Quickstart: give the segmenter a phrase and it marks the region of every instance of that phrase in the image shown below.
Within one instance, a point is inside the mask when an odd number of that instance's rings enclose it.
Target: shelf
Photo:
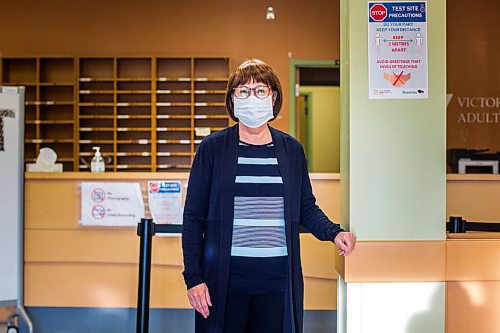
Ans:
[[[79,158],[89,159],[95,154],[90,148],[95,145],[103,147],[103,155],[111,159],[111,164],[105,167],[114,171],[183,171],[189,169],[197,146],[201,141],[200,128],[217,131],[229,125],[229,118],[225,111],[224,98],[230,70],[230,62],[228,57],[147,57],[107,56],[77,57],[59,56],[54,57],[34,56],[30,57],[2,57],[0,82],[4,85],[26,86],[26,132],[25,142],[26,162],[33,162],[40,148],[47,146],[55,149],[65,166],[76,171],[89,170],[84,161],[76,162]]]
[[[191,140],[171,140],[159,139],[161,140],[157,140],[157,144],[183,144],[187,145],[191,144]],[[201,144],[201,139],[200,142]]]
[[[195,90],[194,93],[197,94],[221,94],[225,95],[226,94],[226,90]]]
[[[78,142],[81,144],[112,144],[116,141],[112,140],[79,140]]]
[[[143,78],[137,77],[139,78],[117,78],[116,81],[119,82],[149,82],[153,80],[152,78]]]
[[[193,104],[198,107],[206,106],[211,107],[224,107],[225,105],[225,103],[223,102],[197,102]]]
[[[149,115],[125,115],[121,114],[123,115],[117,115],[116,118],[119,119],[151,119],[151,116]]]
[[[114,131],[114,128],[112,127],[80,127],[79,131],[82,132],[90,132],[95,131],[99,132]]]
[[[116,117],[113,115],[79,115],[79,118],[82,119],[113,119]]]
[[[156,93],[160,95],[165,94],[165,95],[176,94],[191,94],[192,91],[190,90],[156,90]]]
[[[72,105],[75,103],[72,101],[27,101],[26,100],[25,105],[29,106],[30,105],[36,105],[34,106],[45,105],[49,106],[52,105]]]
[[[72,82],[40,82],[39,85],[42,86],[48,86],[65,87],[73,87],[74,85],[74,83]]]
[[[116,93],[119,94],[151,94],[152,92],[152,90],[117,90]]]
[[[173,168],[178,169],[190,169],[191,167],[191,165],[184,165],[166,164],[159,164],[155,166],[160,169],[169,169]]]
[[[79,156],[84,157],[95,156],[95,152],[81,152],[80,151]],[[106,152],[101,152],[101,155],[104,157],[112,156],[115,154]]]
[[[108,95],[113,94],[114,94],[115,91],[113,90],[79,90],[79,94],[84,95],[104,94]]]
[[[111,106],[115,106],[115,103],[111,102],[94,102],[96,103],[90,102],[81,102],[80,101],[79,106],[88,107],[92,107]]]
[[[37,143],[41,144],[56,143],[72,143],[75,141],[71,139],[25,139],[25,143]]]
[[[226,115],[194,115],[194,119],[226,119],[229,117]]]
[[[37,83],[33,82],[2,82],[1,85],[8,86],[21,86],[32,87],[37,86]]]
[[[151,119],[151,116],[147,115],[127,114],[120,114],[115,116],[111,115],[83,115],[77,116],[81,119],[132,119]]]
[[[151,128],[142,127],[118,127],[117,130],[119,132],[150,132],[151,130]]]
[[[116,155],[118,157],[125,157],[136,156],[147,157],[151,156],[151,153],[149,152],[117,152]]]
[[[194,80],[194,81],[199,82],[225,82],[229,80],[229,78],[221,77],[196,77]]]
[[[182,102],[158,102],[157,101],[156,106],[188,106],[188,107],[192,105],[192,103]]]
[[[157,127],[156,130],[158,132],[176,131],[180,131],[183,132],[187,131],[191,131],[191,128],[189,127]]]
[[[134,140],[116,140],[117,144],[141,144],[146,145],[151,143],[151,140],[147,139],[138,139]]]
[[[159,119],[190,119],[193,118],[189,115],[157,115],[156,118]]]
[[[79,82],[113,82],[116,80],[113,78],[97,78],[85,77],[81,77],[80,79],[79,77]]]
[[[118,170],[119,169],[146,169],[151,168],[151,164],[142,165],[138,164],[120,164],[116,166]]]
[[[159,82],[190,82],[192,81],[191,77],[158,77],[157,80]]]
[[[118,102],[117,101],[116,106],[121,107],[125,107],[142,106],[150,106],[153,104],[149,102]]]
[[[171,157],[169,156],[175,157],[179,156],[180,157],[189,157],[193,155],[189,152],[157,152],[156,156],[157,155],[159,157]]]
[[[55,125],[59,125],[74,124],[74,121],[72,120],[28,120],[24,122],[27,124],[36,124],[47,125],[51,124]]]
[[[67,162],[74,162],[74,161],[73,157],[57,157],[56,163]],[[35,163],[37,158],[26,158],[25,157],[24,162],[29,163]]]

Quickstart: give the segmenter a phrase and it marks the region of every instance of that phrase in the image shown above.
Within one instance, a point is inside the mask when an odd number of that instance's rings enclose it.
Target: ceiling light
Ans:
[[[266,19],[269,20],[274,20],[275,18],[275,13],[273,7],[272,8],[271,6],[267,8],[266,15]]]

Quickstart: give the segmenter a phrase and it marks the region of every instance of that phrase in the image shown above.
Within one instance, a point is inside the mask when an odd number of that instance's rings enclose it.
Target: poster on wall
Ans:
[[[182,206],[182,200],[181,183],[178,181],[148,181],[148,198],[150,213],[155,223],[160,224],[182,224],[182,215],[183,211]]]
[[[428,98],[427,36],[427,1],[418,1],[414,2],[368,2],[368,42],[369,82],[369,99],[417,99]]]
[[[139,183],[105,182],[83,182],[81,185],[81,219],[80,224],[84,226],[137,226],[141,218],[145,217],[145,212],[142,192]]]

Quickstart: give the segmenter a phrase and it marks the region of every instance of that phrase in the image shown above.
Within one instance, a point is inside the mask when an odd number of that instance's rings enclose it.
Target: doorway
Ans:
[[[290,64],[290,85],[291,89],[290,98],[290,132],[303,144],[308,162],[309,172],[330,173],[340,173],[340,64],[338,60],[325,61],[303,60],[292,60]]]

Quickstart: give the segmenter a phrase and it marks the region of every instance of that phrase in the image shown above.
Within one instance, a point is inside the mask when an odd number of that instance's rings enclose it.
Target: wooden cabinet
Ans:
[[[93,154],[92,147],[100,146],[109,171],[188,171],[197,147],[205,135],[229,126],[229,119],[225,111],[224,101],[230,66],[229,58],[223,57],[116,57],[7,57],[1,58],[1,85],[26,85],[26,111],[25,150],[26,162],[33,162],[40,148],[51,147],[57,152],[59,162],[64,163],[64,171],[88,171]]]

